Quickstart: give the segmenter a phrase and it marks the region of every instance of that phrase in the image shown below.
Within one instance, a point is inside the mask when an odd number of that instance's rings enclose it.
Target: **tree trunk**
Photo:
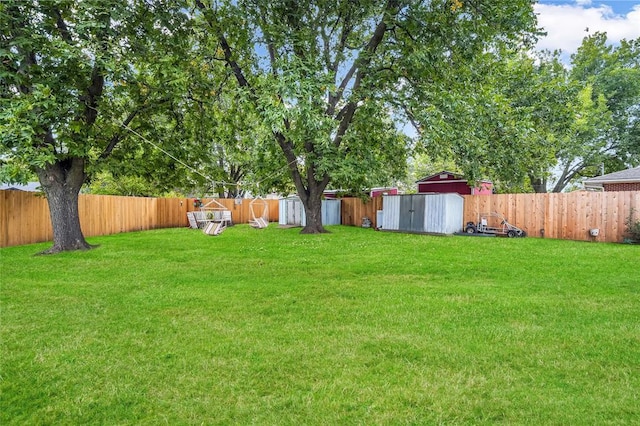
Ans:
[[[322,226],[322,213],[321,209],[322,203],[322,190],[314,188],[307,197],[301,197],[302,202],[305,210],[306,222],[305,226],[300,233],[304,234],[308,234],[327,233],[328,231]]]
[[[57,253],[62,251],[85,250],[93,247],[86,242],[80,226],[78,202],[80,189],[86,177],[84,170],[84,158],[71,158],[65,160],[61,160],[37,170],[40,183],[45,193],[48,202],[53,232],[53,246],[42,253]]]
[[[535,193],[546,193],[547,191],[547,182],[546,178],[542,178],[536,177],[530,175],[530,181]]]

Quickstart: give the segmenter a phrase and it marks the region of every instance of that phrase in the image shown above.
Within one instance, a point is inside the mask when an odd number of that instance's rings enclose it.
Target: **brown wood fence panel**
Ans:
[[[639,213],[636,217],[640,218],[640,191],[596,192],[577,191],[570,193],[528,194],[465,195],[464,222],[477,222],[479,213],[497,212],[502,214],[513,224],[525,230],[529,236],[588,241],[592,240],[589,231],[595,228],[600,229],[596,241],[617,242],[623,241],[626,227],[624,222],[629,216],[632,208]]]
[[[33,193],[6,190],[8,191],[0,191],[0,247],[12,246],[37,242],[52,240],[53,236],[47,201],[43,196],[37,196]]]
[[[84,235],[88,237],[134,231],[147,230],[166,226],[158,224],[157,215],[157,199],[153,198],[88,195],[80,195],[79,200],[79,212],[81,225]]]
[[[186,218],[186,214],[188,211],[190,200],[181,198],[157,198],[157,218],[158,224],[162,224],[163,227],[178,227],[187,226],[188,222]]]
[[[186,213],[194,210],[193,199],[179,198],[157,198],[87,195],[79,195],[79,212],[81,225],[84,235],[88,237],[160,228],[189,226]],[[6,247],[47,241],[51,241],[53,237],[47,201],[42,195],[31,192],[5,190],[0,192],[0,247]],[[251,217],[251,200],[243,199],[240,205],[232,199],[217,200],[232,211],[234,223],[247,223]],[[278,222],[278,200],[264,200],[268,205],[270,222]],[[257,215],[262,214],[258,204],[254,202],[254,210]]]
[[[382,197],[375,197],[365,201],[358,198],[343,198],[341,205],[341,222],[343,225],[356,226],[361,226],[363,217],[368,217],[371,221],[373,227],[377,227],[377,211],[382,209]]]

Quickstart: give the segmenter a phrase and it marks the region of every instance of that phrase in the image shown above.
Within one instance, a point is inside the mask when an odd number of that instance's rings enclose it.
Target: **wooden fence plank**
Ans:
[[[0,206],[2,206],[0,209],[0,247],[4,247],[9,245],[9,215],[13,209],[7,205],[11,202],[9,197],[10,191],[0,191]]]

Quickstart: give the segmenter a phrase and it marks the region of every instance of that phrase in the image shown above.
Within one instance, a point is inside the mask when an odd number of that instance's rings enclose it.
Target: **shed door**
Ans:
[[[399,230],[419,232],[423,232],[424,225],[425,197],[422,195],[406,195],[401,198],[400,203],[400,207]]]
[[[299,226],[301,223],[301,210],[302,206],[300,201],[296,200],[287,200],[287,225],[294,225]]]

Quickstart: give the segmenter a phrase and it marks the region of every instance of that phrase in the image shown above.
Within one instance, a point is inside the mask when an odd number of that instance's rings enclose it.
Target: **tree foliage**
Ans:
[[[591,97],[594,103],[604,101],[610,121],[604,137],[605,141],[595,145],[590,161],[583,162],[584,169],[604,163],[607,167],[607,173],[640,164],[640,38],[632,40],[622,40],[619,45],[614,46],[608,41],[606,33],[597,33],[584,39],[581,46],[571,59],[572,66],[571,76],[578,84],[592,86]],[[591,170],[585,175],[593,176],[595,171]]]
[[[580,178],[601,174],[601,166],[606,165],[609,173],[640,163],[640,134],[638,130],[640,125],[640,82],[640,59],[639,40],[629,41],[623,40],[619,46],[608,45],[606,33],[597,33],[584,38],[582,45],[572,57],[569,66],[564,66],[554,57],[540,57],[529,86],[537,91],[530,93],[513,90],[522,100],[528,98],[536,105],[531,111],[534,117],[544,118],[534,122],[536,129],[546,129],[537,144],[548,153],[549,162],[540,162],[538,167],[528,172],[535,191],[544,192],[549,189],[557,193]],[[554,69],[553,74],[549,74],[548,69]]]
[[[529,1],[456,2],[442,1],[302,1],[212,1],[196,0],[195,5],[204,27],[211,35],[210,45],[218,58],[226,63],[244,94],[241,101],[255,112],[271,134],[271,140],[264,140],[263,150],[282,155],[307,212],[307,227],[303,232],[321,232],[320,215],[320,197],[330,181],[350,189],[400,177],[410,144],[396,124],[403,110],[400,106],[412,97],[411,91],[436,88],[445,72],[463,68],[465,60],[482,53],[486,46],[520,39],[531,31],[535,21]]]
[[[494,49],[466,60],[454,77],[437,79],[440,85],[436,90],[419,92],[412,98],[418,100],[409,112],[421,135],[422,146],[431,157],[452,160],[471,180],[486,177],[494,179],[499,190],[533,190],[537,192],[560,191],[583,176],[598,174],[602,163],[607,164],[607,171],[614,171],[639,163],[638,136],[640,98],[638,94],[638,41],[622,41],[620,46],[609,46],[605,34],[597,33],[584,39],[583,44],[568,65],[561,63],[558,52],[533,52],[520,46],[515,49]]]

